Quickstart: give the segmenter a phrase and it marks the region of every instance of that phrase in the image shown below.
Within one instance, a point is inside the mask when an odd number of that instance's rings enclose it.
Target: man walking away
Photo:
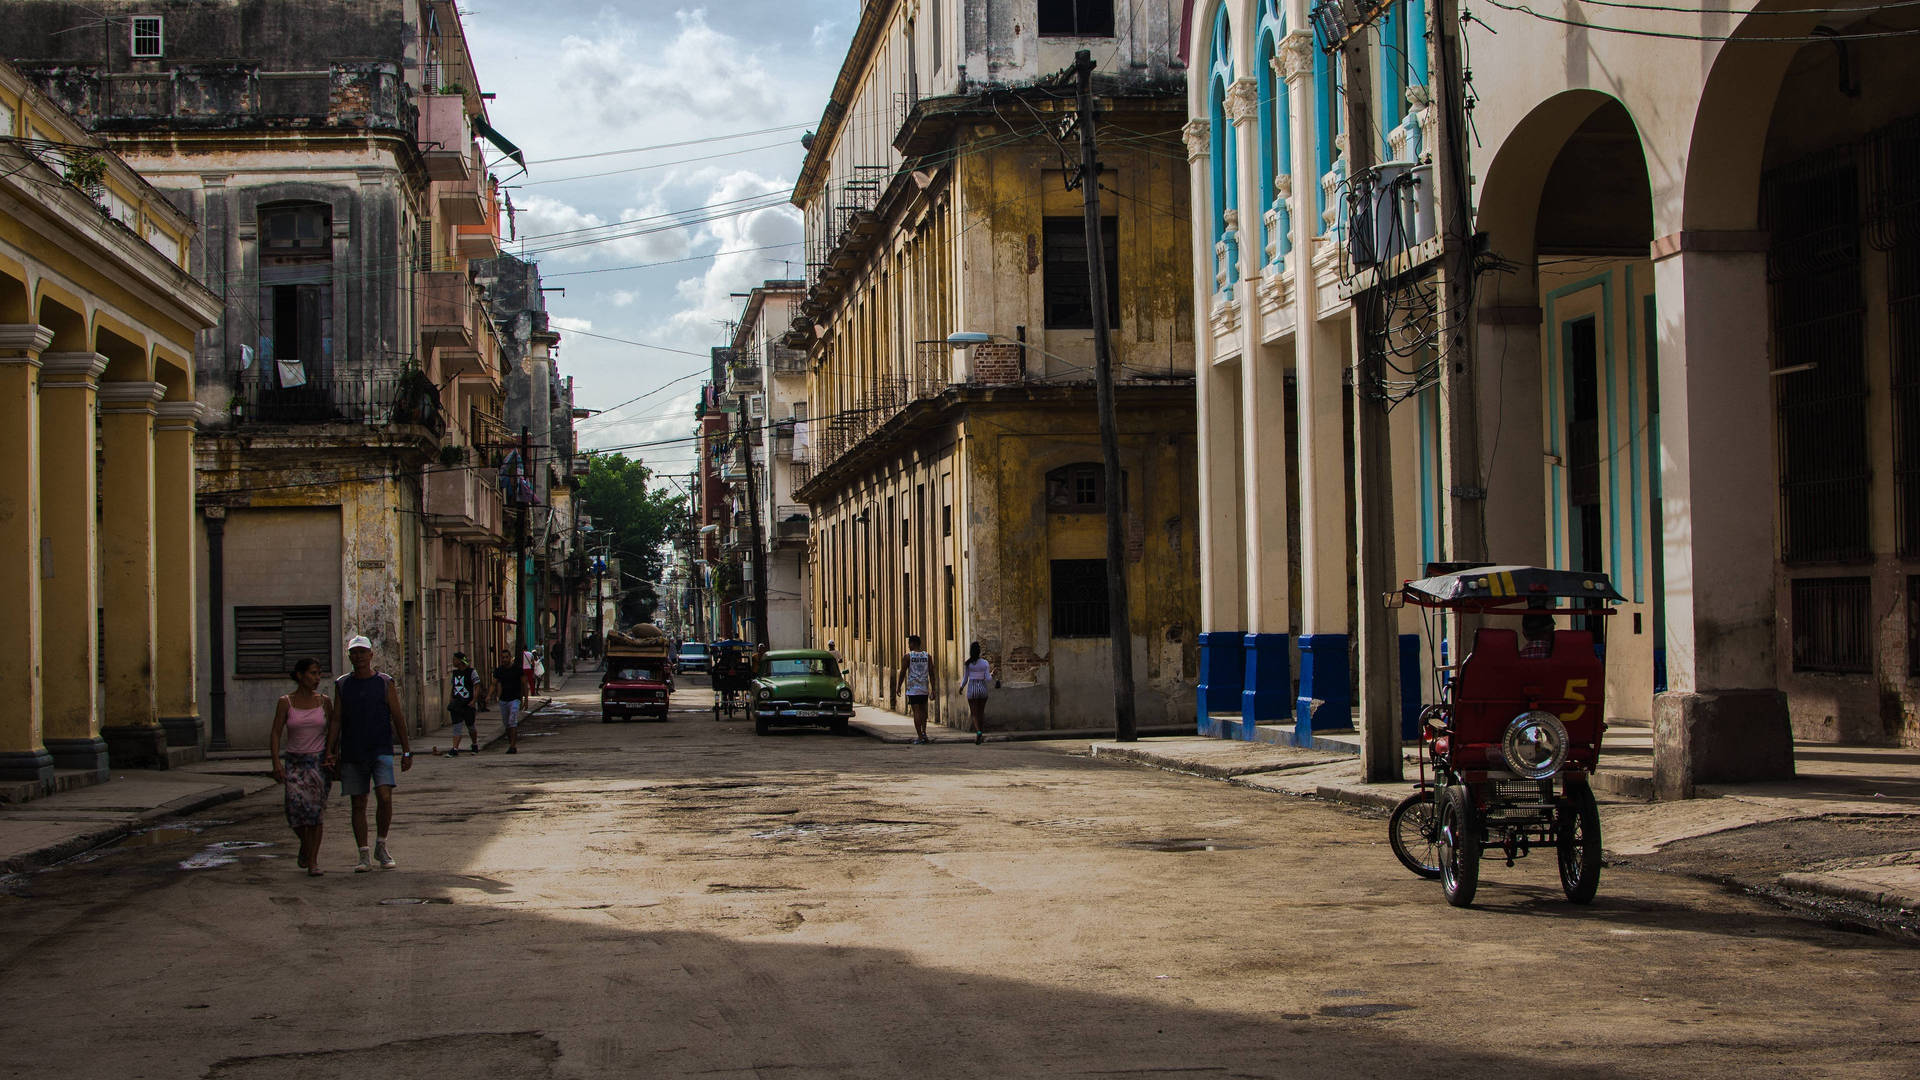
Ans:
[[[524,670],[511,650],[501,650],[500,663],[494,671],[495,695],[507,734],[509,743],[506,753],[517,754],[518,732],[522,700],[524,696],[525,678]]]
[[[410,770],[412,753],[396,682],[388,675],[374,669],[372,644],[366,636],[354,636],[347,644],[352,671],[336,679],[336,745],[328,748],[339,760],[343,792],[351,798],[353,829],[360,856],[355,872],[369,872],[376,863],[384,870],[397,865],[389,852],[388,837],[393,813],[394,743],[401,745],[400,772]],[[370,787],[376,797],[377,842],[369,849],[365,804]]]
[[[916,734],[915,745],[930,744],[927,729],[927,703],[932,692],[933,674],[931,655],[923,650],[920,635],[908,635],[909,649],[896,676],[893,690],[896,695],[904,682],[907,702],[911,711]]]
[[[480,695],[480,672],[471,666],[464,652],[456,651],[453,655],[454,668],[450,680],[448,709],[451,715],[455,731],[453,744],[448,756],[458,756],[461,731],[463,724],[469,737],[471,752],[477,753],[480,749],[477,733],[477,711]]]

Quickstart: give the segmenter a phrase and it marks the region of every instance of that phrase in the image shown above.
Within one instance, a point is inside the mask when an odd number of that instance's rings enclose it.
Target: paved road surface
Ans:
[[[8,884],[0,949],[0,1076],[299,1080],[342,1077],[776,1077],[1218,1076],[1223,1077],[1914,1077],[1920,1054],[1920,950],[1885,939],[1842,933],[1674,875],[1610,870],[1591,909],[1561,901],[1550,860],[1489,868],[1477,909],[1457,912],[1392,860],[1380,819],[1328,805],[1094,762],[1039,743],[899,747],[814,731],[755,738],[747,721],[714,722],[703,689],[687,687],[671,723],[601,726],[581,694],[536,720],[520,754],[424,760],[402,779],[393,871],[353,875],[343,799],[330,808],[326,878],[300,877],[275,791],[222,807],[195,831],[164,831]]]

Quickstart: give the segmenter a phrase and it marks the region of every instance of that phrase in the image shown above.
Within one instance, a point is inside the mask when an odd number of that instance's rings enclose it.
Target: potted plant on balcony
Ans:
[[[468,457],[468,447],[450,443],[442,446],[439,452],[438,459],[440,464],[445,467],[452,468],[464,465]]]

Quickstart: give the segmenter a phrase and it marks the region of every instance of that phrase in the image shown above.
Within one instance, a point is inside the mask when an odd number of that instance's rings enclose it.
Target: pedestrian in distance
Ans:
[[[548,689],[546,664],[544,658],[544,649],[536,649],[534,653],[533,666],[533,688],[537,690],[544,690]]]
[[[353,828],[359,857],[355,872],[369,872],[376,864],[384,870],[396,867],[387,842],[393,815],[393,793],[396,781],[394,744],[400,745],[399,772],[411,770],[413,757],[396,680],[374,668],[372,642],[365,636],[356,636],[348,641],[348,656],[354,670],[335,679],[336,722],[329,748],[339,760],[342,790],[351,799]],[[370,791],[376,801],[376,843],[369,847],[366,808]]]
[[[536,678],[536,659],[534,650],[530,645],[523,649],[520,655],[520,663],[523,675],[521,686],[524,692],[523,699],[530,696],[539,687]]]
[[[297,865],[316,878],[324,873],[317,863],[324,828],[324,814],[330,787],[328,773],[335,761],[331,751],[336,720],[334,701],[317,690],[322,673],[318,660],[304,658],[296,662],[290,674],[297,688],[278,699],[269,738],[273,777],[284,784],[285,817],[301,842]]]
[[[482,693],[480,672],[471,666],[464,652],[456,651],[453,655],[453,671],[450,677],[448,707],[455,731],[453,743],[447,756],[454,757],[458,756],[462,725],[469,737],[470,752],[477,753],[480,749],[477,732],[477,708]]]
[[[509,744],[506,753],[517,754],[520,714],[525,688],[526,673],[511,651],[503,649],[500,655],[500,663],[493,673],[495,695],[507,734]]]
[[[930,744],[927,729],[927,704],[933,689],[934,675],[931,655],[922,650],[922,640],[918,634],[908,636],[908,649],[893,684],[893,694],[897,695],[904,684],[907,703],[911,712],[916,734],[914,745]]]
[[[992,686],[997,686],[991,663],[983,657],[981,643],[977,641],[971,643],[968,660],[964,664],[961,691],[967,702],[975,732],[977,745],[984,743],[986,703]]]

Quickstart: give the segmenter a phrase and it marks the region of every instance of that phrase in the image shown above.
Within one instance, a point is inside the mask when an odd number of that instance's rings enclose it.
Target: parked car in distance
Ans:
[[[826,725],[836,733],[844,732],[853,713],[852,690],[842,677],[837,660],[831,653],[821,650],[781,650],[767,653],[752,686],[756,733],[764,735],[775,725]]]
[[[702,642],[683,642],[680,647],[676,659],[677,669],[682,673],[705,673],[709,671],[710,659],[707,645]]]

